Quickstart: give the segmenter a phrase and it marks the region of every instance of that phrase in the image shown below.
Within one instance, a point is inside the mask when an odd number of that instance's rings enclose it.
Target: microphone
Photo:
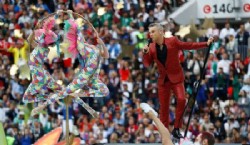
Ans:
[[[148,41],[148,48],[151,42],[152,44],[152,38],[149,38]]]
[[[147,46],[149,47],[150,43],[152,43],[152,38],[150,38],[149,37]],[[146,52],[143,48],[143,52],[146,53],[149,51],[147,50]]]

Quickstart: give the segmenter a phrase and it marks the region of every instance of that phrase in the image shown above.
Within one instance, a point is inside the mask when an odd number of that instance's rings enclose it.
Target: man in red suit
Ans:
[[[157,65],[159,75],[158,82],[158,91],[160,106],[160,119],[168,129],[169,121],[170,92],[172,90],[177,100],[176,114],[174,126],[172,133],[175,138],[181,138],[183,137],[178,129],[182,126],[182,115],[184,111],[186,101],[185,97],[184,78],[184,74],[182,68],[180,64],[178,55],[180,50],[187,50],[203,48],[207,48],[213,40],[213,38],[209,38],[207,42],[196,43],[184,42],[179,41],[176,37],[164,38],[164,31],[162,26],[158,23],[154,23],[149,26],[149,30],[150,38],[152,39],[152,43],[149,44],[149,46],[145,46],[143,50],[144,55],[143,56],[143,62],[146,67],[150,66],[154,61]]]

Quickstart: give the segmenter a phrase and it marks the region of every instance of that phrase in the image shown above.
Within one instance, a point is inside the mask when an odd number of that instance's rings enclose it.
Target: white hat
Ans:
[[[18,38],[22,38],[23,36],[23,35],[19,29],[15,29],[14,32],[14,36]]]
[[[98,8],[98,13],[97,11],[98,16],[101,16],[105,14],[106,12],[106,11],[105,7],[102,7]]]
[[[140,13],[136,16],[139,17],[143,16],[143,13]]]
[[[156,6],[162,6],[162,3],[158,2],[157,1]]]
[[[14,28],[15,28],[13,23],[10,23],[9,26],[9,30],[14,30]]]
[[[24,115],[24,113],[25,112],[21,111],[20,110],[19,115]]]

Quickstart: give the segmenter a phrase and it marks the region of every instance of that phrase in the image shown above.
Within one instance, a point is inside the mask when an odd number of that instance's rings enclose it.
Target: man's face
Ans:
[[[144,31],[144,27],[141,26],[139,29],[139,30],[142,34]]]
[[[232,35],[229,36],[229,41],[233,41],[234,40],[234,36]]]
[[[223,73],[223,69],[221,68],[219,68],[219,74],[222,74]]]
[[[201,145],[208,145],[208,140],[207,139],[203,139],[201,143]]]
[[[150,16],[153,16],[154,15],[154,11],[152,10],[150,10],[149,13]]]
[[[240,25],[240,29],[243,33],[245,30],[245,26],[244,25]]]
[[[235,56],[235,60],[240,60],[240,54],[236,54]]]
[[[158,27],[155,26],[154,27],[150,27],[149,30],[150,38],[152,38],[152,41],[155,42],[160,36],[160,30],[156,28]]]

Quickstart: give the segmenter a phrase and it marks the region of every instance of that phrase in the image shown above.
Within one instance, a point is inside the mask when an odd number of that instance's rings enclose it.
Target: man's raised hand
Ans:
[[[214,38],[212,37],[210,37],[207,42],[207,46],[209,46],[212,42],[213,44]]]
[[[149,52],[149,48],[146,44],[145,47],[143,49],[143,53],[148,53]]]

